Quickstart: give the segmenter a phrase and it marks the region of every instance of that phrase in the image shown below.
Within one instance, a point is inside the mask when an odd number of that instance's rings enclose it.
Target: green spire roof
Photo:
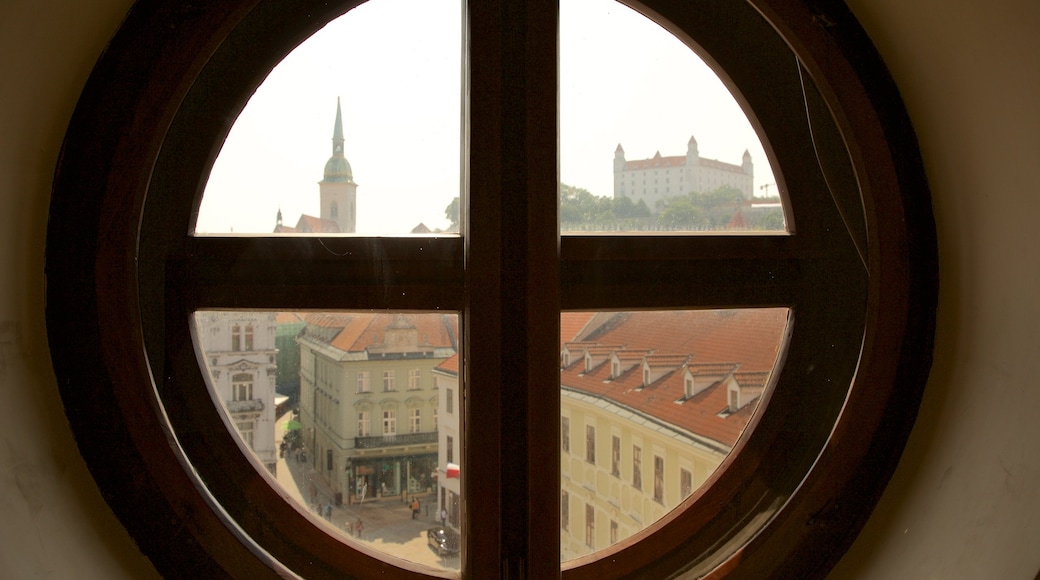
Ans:
[[[324,182],[352,182],[352,170],[344,155],[344,138],[342,126],[342,117],[340,100],[337,96],[337,103],[333,139],[332,137],[333,144],[332,155],[327,162],[324,171]]]

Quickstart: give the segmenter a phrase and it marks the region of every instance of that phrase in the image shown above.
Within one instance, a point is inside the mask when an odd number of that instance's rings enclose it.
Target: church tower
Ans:
[[[357,185],[353,180],[351,167],[344,155],[344,141],[341,109],[338,97],[333,138],[332,155],[325,165],[323,180],[319,182],[320,194],[320,219],[337,223],[340,233],[354,233],[356,229],[356,195]]]

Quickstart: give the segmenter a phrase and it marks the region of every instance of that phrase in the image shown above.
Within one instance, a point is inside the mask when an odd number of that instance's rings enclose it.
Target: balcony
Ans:
[[[422,444],[437,443],[439,433],[435,432],[408,433],[404,433],[393,435],[386,435],[359,437],[355,437],[355,448],[360,449],[370,449],[395,446],[417,445]]]
[[[250,400],[226,401],[226,405],[228,412],[234,414],[234,413],[257,412],[262,411],[264,408],[263,400],[259,399],[252,399]]]

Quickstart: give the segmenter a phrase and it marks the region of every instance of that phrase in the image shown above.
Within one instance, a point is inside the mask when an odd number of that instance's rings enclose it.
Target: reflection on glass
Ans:
[[[560,93],[561,152],[560,219],[563,232],[641,231],[734,232],[786,231],[783,213],[773,174],[761,143],[743,111],[715,73],[681,41],[649,19],[612,0],[566,0],[561,2]]]
[[[196,348],[214,397],[227,414],[229,426],[284,489],[306,511],[348,541],[363,543],[394,556],[448,570],[459,569],[461,440],[458,418],[458,320],[455,314],[429,313],[198,311],[194,317]]]
[[[565,561],[601,550],[646,528],[695,493],[731,450],[757,408],[775,366],[788,321],[787,308],[702,311],[648,311],[615,313],[569,312],[561,314],[561,559]]]
[[[196,228],[198,234],[331,235],[356,234],[379,235],[458,231],[458,216],[448,209],[459,194],[461,82],[461,4],[456,0],[369,0],[330,23],[287,55],[255,92],[233,126],[212,169],[200,207]]]

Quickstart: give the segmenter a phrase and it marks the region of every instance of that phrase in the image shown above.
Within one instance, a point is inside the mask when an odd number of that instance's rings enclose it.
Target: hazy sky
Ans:
[[[433,229],[447,227],[443,210],[458,193],[460,164],[460,0],[371,0],[328,25],[288,55],[254,94],[233,128],[213,168],[204,197],[197,228],[199,232],[271,233],[279,207],[287,225],[294,226],[301,212],[318,216],[318,184],[329,156],[337,96],[342,102],[346,154],[358,187],[358,233],[405,233],[421,222]],[[744,149],[750,150],[755,167],[755,188],[774,183],[764,152],[742,111],[712,71],[685,45],[648,19],[611,0],[561,0],[561,181],[603,196],[612,196],[614,149],[621,143],[629,160],[651,157],[659,150],[663,156],[684,155],[690,135],[697,137],[700,155],[739,165]]]

